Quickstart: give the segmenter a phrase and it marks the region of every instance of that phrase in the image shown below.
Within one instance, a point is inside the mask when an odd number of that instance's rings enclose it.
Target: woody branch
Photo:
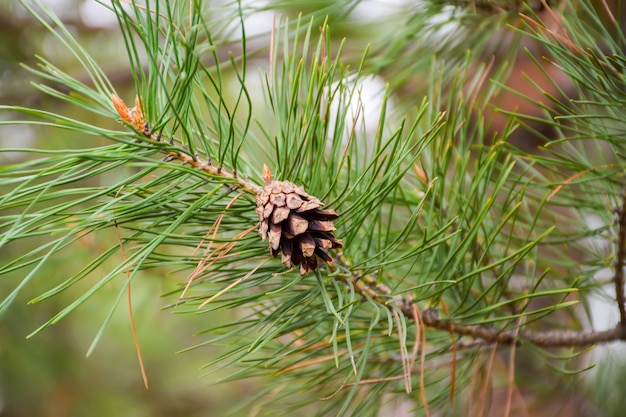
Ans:
[[[243,190],[255,195],[262,191],[262,187],[253,183],[246,178],[239,175],[235,172],[228,171],[222,166],[215,166],[210,161],[204,161],[200,159],[199,155],[191,155],[185,152],[173,150],[164,150],[165,156],[164,161],[178,160],[185,164],[202,171],[211,176],[225,178],[223,179],[233,180],[235,185]],[[158,143],[164,143],[166,140],[162,135],[154,133],[149,124],[144,118],[139,98],[135,98],[135,107],[129,109],[122,99],[113,94],[112,98],[113,104],[117,112],[123,120],[134,128],[144,136],[145,140]],[[173,137],[168,143],[173,144]]]
[[[347,284],[351,284],[359,294],[370,298],[390,309],[399,309],[406,318],[411,321],[419,320],[426,327],[476,339],[481,340],[486,344],[510,344],[524,342],[543,347],[581,347],[617,341],[626,341],[626,319],[624,293],[624,269],[626,261],[626,193],[624,193],[619,215],[619,229],[617,243],[616,268],[614,279],[616,287],[616,299],[619,307],[620,321],[613,329],[602,331],[591,331],[587,332],[566,330],[536,331],[522,330],[499,330],[495,327],[483,325],[465,325],[449,320],[440,318],[436,310],[432,309],[424,309],[418,310],[417,306],[410,298],[394,295],[392,290],[369,275],[338,275],[338,278]],[[346,262],[344,258],[340,258],[341,262]]]

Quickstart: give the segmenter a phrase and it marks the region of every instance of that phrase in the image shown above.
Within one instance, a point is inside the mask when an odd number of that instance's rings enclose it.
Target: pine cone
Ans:
[[[319,209],[323,204],[319,199],[306,193],[303,187],[299,187],[289,181],[272,181],[271,173],[265,165],[263,173],[266,185],[256,197],[257,207],[256,211],[260,219],[260,225],[259,234],[263,240],[269,237],[270,252],[274,258],[282,250],[282,263],[287,266],[300,265],[301,273],[305,274],[318,268],[318,257],[328,264],[332,264],[332,258],[328,255],[327,250],[333,248],[342,248],[342,243],[331,234],[335,229],[332,221],[339,216],[332,210],[323,210]]]

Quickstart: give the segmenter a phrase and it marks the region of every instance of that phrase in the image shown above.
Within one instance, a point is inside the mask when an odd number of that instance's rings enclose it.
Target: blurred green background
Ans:
[[[127,301],[121,302],[94,352],[87,358],[86,354],[122,287],[112,284],[96,294],[92,300],[62,321],[31,338],[26,336],[75,299],[90,283],[82,283],[41,304],[27,305],[29,300],[71,276],[88,259],[92,259],[117,241],[113,234],[96,234],[84,238],[69,252],[54,258],[19,295],[13,304],[0,318],[0,416],[15,417],[114,416],[220,416],[252,392],[251,381],[214,385],[219,373],[202,379],[202,365],[219,353],[219,348],[209,347],[182,353],[176,353],[203,341],[207,337],[193,335],[219,318],[189,314],[179,315],[162,309],[170,300],[159,297],[185,280],[185,276],[144,273],[132,288],[133,309],[140,346],[148,377],[149,389],[145,390],[133,340]],[[36,53],[48,57],[59,67],[80,78],[76,63],[44,27],[33,20],[17,1],[3,0],[0,4],[0,104],[18,105],[51,109],[91,123],[114,128],[114,122],[107,119],[96,120],[94,114],[67,107],[30,86],[34,78],[19,65],[33,65]],[[61,18],[103,67],[120,93],[134,96],[133,83],[114,15],[95,1],[51,0],[46,2]],[[85,138],[68,131],[22,126],[0,126],[0,147],[5,148],[34,147],[48,149],[85,148],[85,140],[107,142],[98,138]],[[0,263],[4,264],[41,243],[36,239],[30,239],[29,246],[9,244],[0,251]],[[0,278],[0,293],[4,299],[28,272],[20,270]],[[31,156],[18,152],[0,153],[0,166],[14,163]],[[24,116],[4,112],[0,117],[20,119]],[[107,182],[106,174],[100,181]]]

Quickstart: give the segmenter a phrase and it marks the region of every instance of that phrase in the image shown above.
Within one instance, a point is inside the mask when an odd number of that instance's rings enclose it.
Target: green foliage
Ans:
[[[607,30],[586,2],[564,19],[566,33],[556,34],[527,16],[516,35],[536,40],[549,52],[547,59],[573,82],[575,96],[544,94],[542,122],[556,132],[539,154],[528,154],[506,143],[518,123],[535,122],[537,117],[509,111],[510,122],[502,132],[490,133],[482,114],[491,108],[491,100],[506,83],[507,61],[493,68],[476,60],[494,32],[481,32],[480,27],[499,28],[518,17],[508,8],[456,29],[473,35],[435,51],[417,35],[430,28],[441,1],[408,15],[404,32],[390,32],[360,53],[332,37],[334,20],[347,14],[354,2],[327,7],[293,19],[279,18],[272,29],[268,71],[261,74],[262,96],[253,91],[244,18],[255,11],[234,2],[217,11],[200,1],[159,1],[127,4],[116,0],[108,6],[117,14],[139,102],[147,125],[107,127],[46,110],[3,105],[0,111],[23,114],[1,124],[23,123],[78,132],[85,142],[81,149],[27,149],[28,158],[0,167],[0,248],[31,247],[0,267],[0,274],[21,278],[0,304],[5,315],[24,287],[41,278],[42,267],[72,252],[86,236],[98,236],[107,246],[83,265],[68,265],[64,282],[53,283],[30,303],[40,303],[80,285],[85,290],[32,333],[39,333],[90,301],[105,288],[115,287],[110,309],[87,352],[95,350],[130,287],[161,273],[176,277],[177,287],[163,295],[168,309],[184,315],[200,314],[215,323],[199,332],[207,339],[193,347],[220,346],[224,352],[206,363],[206,374],[219,373],[221,382],[263,376],[271,381],[240,407],[287,415],[309,405],[312,415],[376,415],[387,400],[406,395],[419,414],[448,406],[456,391],[469,386],[478,369],[487,362],[486,343],[464,343],[460,336],[420,325],[419,311],[435,310],[449,323],[509,330],[579,327],[578,319],[570,307],[599,285],[593,274],[613,264],[613,258],[585,243],[591,236],[614,241],[613,208],[619,206],[624,186],[623,88],[624,38],[618,25]],[[276,178],[300,185],[339,213],[336,233],[345,247],[334,255],[334,265],[304,276],[274,260],[254,229],[258,221],[254,192],[239,185],[248,178],[260,186],[263,162],[269,165]],[[45,82],[34,84],[43,93],[107,119],[119,119],[110,96],[116,92],[102,69],[57,17],[36,1],[34,6],[23,4],[72,54],[88,78],[82,82],[41,56],[32,73]],[[382,72],[390,82],[382,94],[376,128],[366,128],[359,119],[368,105],[361,97],[364,79]],[[416,74],[425,78],[419,95],[395,104]],[[185,155],[219,169],[212,172],[162,156]],[[416,303],[415,318],[405,314],[401,300]],[[584,219],[593,213],[603,226],[590,229]],[[96,146],[94,138],[107,138],[106,145]],[[238,44],[239,54],[227,53]]]

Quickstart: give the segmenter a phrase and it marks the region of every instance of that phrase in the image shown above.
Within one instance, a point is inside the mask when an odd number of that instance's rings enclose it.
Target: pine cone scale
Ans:
[[[315,212],[311,213],[311,219],[316,220],[334,220],[338,218],[339,217],[337,213],[333,210],[316,210]]]
[[[305,201],[296,211],[300,213],[316,209],[322,205],[320,201],[316,199],[315,200]]]
[[[267,222],[261,222],[259,230],[259,235],[261,236],[262,240],[265,240],[267,238],[268,234],[268,230],[269,226]]]
[[[266,203],[264,210],[262,214],[262,217],[265,219],[269,218],[274,208],[273,204],[269,203],[267,205]]]
[[[280,223],[284,220],[286,220],[289,216],[290,211],[288,207],[275,207],[273,211],[272,218],[272,222],[276,224]]]
[[[297,209],[301,207],[304,201],[297,195],[293,193],[291,193],[287,195],[287,199],[286,203],[288,208],[292,210],[293,210]]]
[[[314,237],[316,245],[317,246],[324,249],[329,249],[333,248],[333,244],[330,240],[317,237]]]
[[[280,224],[276,224],[270,223],[269,228],[269,239],[270,247],[274,257],[275,255],[274,251],[278,251],[280,245],[280,241],[282,234],[282,228]]]
[[[281,257],[281,263],[286,266],[290,267],[292,262],[292,241],[290,240],[285,239],[283,242],[282,252]]]
[[[309,222],[309,229],[313,231],[322,231],[326,232],[335,231],[336,229],[333,224],[332,221],[324,220],[325,221],[319,220],[313,220]]]
[[[271,194],[270,198],[270,202],[276,206],[280,206],[281,207],[285,205],[286,203],[286,195],[283,193],[279,193],[277,194]]]
[[[306,232],[309,226],[309,222],[304,218],[296,214],[291,214],[288,218],[287,226],[289,231],[293,236],[297,236]]]
[[[312,258],[315,252],[316,244],[315,240],[308,234],[304,234],[303,236],[298,239],[298,242],[303,255],[306,258]]]
[[[315,252],[317,256],[319,256],[322,260],[326,262],[327,264],[332,265],[333,261],[331,257],[325,251],[321,250],[318,248],[316,248]]]

